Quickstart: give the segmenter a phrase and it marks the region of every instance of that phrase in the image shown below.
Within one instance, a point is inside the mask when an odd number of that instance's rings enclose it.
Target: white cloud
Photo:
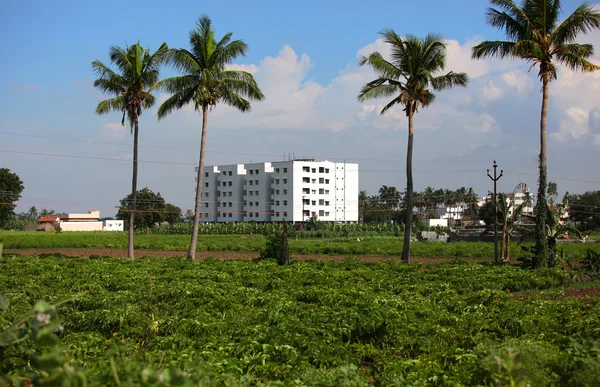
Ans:
[[[487,101],[491,102],[499,99],[504,95],[503,90],[499,87],[497,87],[493,81],[488,81],[485,85],[482,90],[483,98]]]
[[[566,139],[572,138],[578,140],[590,133],[590,121],[591,123],[590,111],[580,107],[570,107],[565,112],[565,118],[560,122],[559,131],[551,134],[553,138],[562,143],[568,140]]]
[[[102,126],[102,131],[105,138],[112,139],[123,139],[125,136],[127,127],[122,125],[119,123],[114,123],[104,122]]]
[[[474,133],[491,133],[500,131],[497,121],[494,117],[487,113],[482,113],[471,125],[465,125],[465,129],[469,132]]]
[[[334,121],[327,125],[327,128],[333,131],[334,132],[339,132],[347,128],[347,126],[344,122],[338,121]]]
[[[504,82],[508,86],[516,88],[518,95],[523,95],[533,89],[533,82],[526,72],[519,70],[513,70],[502,74],[501,78]]]

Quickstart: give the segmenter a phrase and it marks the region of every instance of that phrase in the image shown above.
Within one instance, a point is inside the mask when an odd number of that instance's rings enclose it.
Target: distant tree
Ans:
[[[208,127],[208,113],[220,103],[230,106],[244,112],[248,112],[251,108],[250,100],[262,101],[264,96],[251,73],[234,69],[226,69],[230,64],[239,57],[246,55],[248,45],[240,40],[231,41],[232,33],[227,33],[218,42],[209,16],[202,16],[198,21],[195,29],[191,31],[189,36],[190,50],[184,49],[176,49],[171,51],[170,59],[174,68],[183,75],[168,78],[160,82],[158,87],[172,95],[162,103],[157,112],[159,120],[164,118],[172,112],[182,108],[187,105],[193,106],[194,110],[202,113],[202,122],[199,163],[197,174],[197,184],[193,227],[188,255],[188,259],[194,259],[196,250],[201,207],[202,184],[204,175],[204,163],[206,148],[206,138]]]
[[[508,58],[522,59],[539,68],[538,75],[542,83],[542,99],[540,129],[539,173],[536,209],[536,252],[533,267],[547,267],[549,254],[546,221],[547,202],[546,200],[547,162],[546,130],[549,101],[549,85],[552,80],[557,79],[557,65],[561,64],[572,70],[578,70],[584,72],[592,72],[600,69],[597,65],[587,60],[593,56],[594,50],[592,44],[580,44],[576,42],[578,36],[600,27],[600,13],[591,5],[584,3],[561,22],[560,18],[562,9],[560,0],[523,0],[520,6],[511,0],[490,0],[491,4],[499,7],[499,9],[489,8],[487,12],[487,20],[490,25],[504,31],[507,41],[485,41],[472,48],[472,55],[474,59],[491,58],[503,59]]]
[[[108,94],[115,95],[110,99],[101,101],[96,108],[96,113],[100,115],[115,111],[123,114],[121,124],[124,125],[127,118],[133,137],[133,163],[132,190],[129,215],[131,219],[126,224],[135,224],[137,183],[139,123],[139,117],[144,109],[148,109],[154,105],[156,99],[151,93],[151,89],[158,80],[161,65],[167,57],[168,51],[168,46],[164,42],[157,51],[151,54],[149,49],[145,49],[138,43],[124,49],[116,46],[111,47],[109,52],[110,60],[117,68],[120,73],[115,72],[100,61],[92,61],[92,66],[98,78],[94,83],[95,87]],[[129,228],[128,257],[134,259],[134,231],[133,226]]]
[[[39,214],[39,217],[45,217],[56,214],[55,210],[52,210],[46,209],[45,208],[41,210]]]
[[[385,59],[379,52],[375,52],[366,57],[361,57],[359,65],[368,65],[374,69],[378,78],[363,86],[358,97],[359,101],[393,97],[380,112],[384,114],[396,105],[402,106],[408,119],[408,137],[406,171],[407,184],[405,201],[407,206],[402,257],[403,262],[409,263],[413,212],[413,189],[412,166],[414,126],[414,116],[420,107],[426,107],[434,101],[435,96],[432,90],[441,90],[448,89],[454,86],[467,86],[468,78],[465,73],[455,73],[451,71],[446,74],[440,74],[444,69],[446,62],[446,47],[441,35],[430,34],[423,38],[412,36],[401,37],[389,28],[381,32],[384,42],[390,45],[391,51],[391,56],[390,60]]]
[[[484,205],[479,208],[479,217],[487,226],[493,225],[494,221],[494,216],[495,208],[493,200],[488,200]]]
[[[570,212],[569,212],[571,221],[575,222],[581,230],[600,230],[600,190],[596,191],[589,191],[582,194],[571,194],[565,195],[567,198]]]
[[[556,198],[557,198],[558,194],[557,185],[555,182],[549,181],[548,184],[547,188],[548,202],[549,200],[551,206],[554,206]]]
[[[21,213],[17,216],[18,220],[21,220],[31,222],[35,222],[39,219],[39,215],[36,207],[34,206],[33,206],[29,208],[27,212],[23,212]]]
[[[21,198],[21,194],[24,189],[23,183],[17,174],[13,173],[8,168],[0,168],[0,230],[6,227],[9,221],[15,219],[16,217],[14,210],[16,206],[15,202]]]
[[[139,230],[145,230],[150,228],[165,221],[176,223],[181,218],[181,209],[171,204],[167,203],[160,193],[155,193],[146,187],[137,192],[136,199],[138,205],[136,209],[137,214],[134,220],[134,229]],[[124,221],[127,228],[129,227],[130,215],[130,202],[132,198],[130,194],[120,201],[120,206],[116,218]]]

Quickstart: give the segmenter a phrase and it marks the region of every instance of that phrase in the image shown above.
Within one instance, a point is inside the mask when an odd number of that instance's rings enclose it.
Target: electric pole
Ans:
[[[497,211],[498,207],[497,198],[497,182],[503,175],[503,170],[500,171],[500,175],[497,177],[497,165],[495,159],[494,161],[493,168],[494,172],[494,176],[492,177],[489,172],[491,171],[488,168],[487,173],[488,177],[494,182],[494,246],[495,262],[497,263],[499,262],[498,251],[497,222]]]

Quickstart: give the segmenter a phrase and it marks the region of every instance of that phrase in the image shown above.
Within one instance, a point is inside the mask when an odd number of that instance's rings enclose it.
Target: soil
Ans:
[[[6,254],[32,255],[47,254],[61,254],[67,256],[73,256],[88,257],[92,255],[103,256],[108,256],[118,258],[127,258],[127,250],[106,249],[13,249],[5,250]],[[258,258],[260,254],[254,253],[232,252],[196,252],[196,260],[203,260],[209,257],[226,260],[245,260]],[[136,250],[136,257],[142,257],[147,256],[164,258],[175,257],[183,257],[187,255],[185,251],[141,250]],[[350,257],[345,255],[293,255],[293,260],[333,260],[340,261]],[[411,263],[450,263],[454,261],[454,258],[424,257],[411,258]],[[366,262],[371,262],[383,260],[400,260],[400,256],[352,256]],[[490,259],[480,258],[460,258],[460,261],[471,262],[490,262]]]

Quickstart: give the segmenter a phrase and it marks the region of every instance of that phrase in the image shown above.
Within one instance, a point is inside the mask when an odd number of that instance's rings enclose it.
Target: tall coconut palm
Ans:
[[[484,41],[473,48],[472,55],[475,59],[496,57],[502,59],[509,57],[522,59],[539,68],[538,75],[542,83],[542,102],[540,126],[539,181],[536,209],[536,257],[534,261],[534,267],[548,266],[548,243],[546,225],[547,202],[546,198],[547,162],[546,127],[548,104],[549,83],[557,77],[557,63],[572,69],[587,72],[596,71],[600,68],[587,60],[593,53],[593,45],[575,43],[577,36],[591,30],[600,28],[600,14],[585,2],[560,23],[561,0],[523,0],[521,6],[510,0],[491,0],[499,9],[489,8],[487,12],[487,23],[502,30],[506,34],[507,41]]]
[[[136,204],[138,161],[139,117],[144,109],[150,108],[155,102],[155,98],[151,93],[151,89],[158,82],[160,68],[167,56],[169,49],[164,42],[157,51],[152,54],[148,48],[143,48],[139,43],[123,48],[116,46],[111,47],[109,51],[110,61],[117,67],[117,73],[98,60],[92,62],[92,67],[98,78],[93,85],[105,93],[115,95],[112,99],[105,100],[99,103],[95,112],[100,115],[106,114],[112,111],[123,112],[121,124],[124,125],[127,118],[134,139],[133,150],[133,166],[132,189],[130,208],[128,254],[128,258],[134,258],[134,231]]]
[[[241,40],[231,40],[232,33],[226,33],[220,41],[216,40],[211,21],[207,16],[203,16],[198,21],[195,29],[191,31],[189,37],[191,50],[177,49],[171,51],[170,60],[175,69],[182,73],[182,75],[164,79],[156,87],[173,94],[158,108],[158,119],[162,119],[172,112],[189,104],[193,105],[195,110],[202,113],[202,125],[199,164],[197,175],[197,182],[193,229],[188,255],[188,259],[194,259],[195,255],[201,206],[202,183],[204,174],[204,168],[208,114],[219,102],[234,107],[243,112],[248,112],[251,108],[249,100],[262,101],[264,96],[252,75],[244,71],[226,69],[237,57],[246,55],[248,45]]]
[[[412,161],[414,125],[414,116],[420,106],[426,107],[431,104],[435,98],[432,90],[442,90],[457,86],[466,86],[468,82],[467,74],[450,72],[446,74],[437,75],[444,70],[446,59],[446,48],[441,35],[435,34],[429,34],[424,39],[409,35],[404,38],[399,36],[392,29],[386,29],[381,32],[384,42],[391,46],[391,56],[389,60],[384,58],[380,53],[376,52],[360,59],[359,64],[371,66],[379,77],[364,85],[359,94],[358,100],[363,101],[385,97],[394,97],[382,110],[381,115],[397,105],[402,106],[408,118],[408,138],[406,172],[407,179],[406,192],[406,202],[407,210],[402,257],[403,262],[409,263],[412,222],[413,194]]]

